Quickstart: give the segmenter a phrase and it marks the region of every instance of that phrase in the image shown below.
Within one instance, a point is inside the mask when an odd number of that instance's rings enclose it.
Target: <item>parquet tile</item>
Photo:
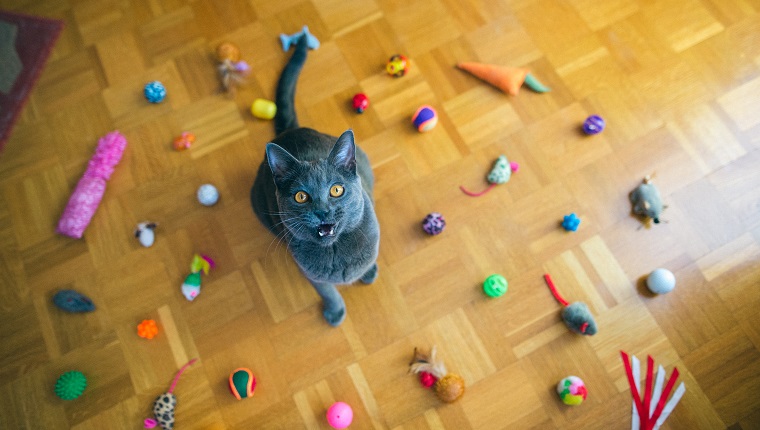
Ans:
[[[177,386],[177,429],[328,429],[324,413],[335,400],[353,405],[355,429],[623,429],[630,424],[631,398],[619,351],[652,358],[669,372],[677,366],[688,390],[662,429],[760,429],[760,183],[760,3],[755,0],[432,0],[237,0],[222,2],[207,0],[0,0],[0,8],[64,20],[66,25],[0,159],[0,429],[135,429],[150,415],[153,399],[167,390],[177,370],[192,358],[200,359],[184,373]],[[351,127],[373,166],[375,207],[381,229],[379,277],[373,285],[342,286],[349,317],[336,329],[322,319],[319,299],[287,252],[287,242],[265,230],[250,209],[249,191],[273,130],[272,122],[252,117],[249,107],[255,98],[273,99],[280,71],[287,59],[277,36],[298,32],[305,25],[322,42],[310,53],[297,88],[296,107],[301,124],[335,135]],[[55,234],[57,222],[101,135],[117,129],[130,144],[82,241]],[[466,379],[466,395],[455,404],[444,404],[407,372],[413,349],[435,346],[448,369]],[[460,60],[525,67],[552,90],[541,95],[525,88],[511,97],[454,67]],[[252,72],[233,94],[222,94],[213,53],[223,40],[237,44]],[[541,277],[549,272],[564,297],[588,304],[600,329],[594,337],[571,333],[559,317],[562,309]],[[650,174],[667,204],[660,224],[645,226],[632,214],[628,193]],[[217,267],[203,279],[201,296],[189,303],[179,289],[194,253],[212,255]],[[458,189],[482,190],[494,159],[503,154],[520,165],[510,181],[475,199]],[[52,391],[58,375],[72,369],[86,373],[89,385],[81,399],[63,402]],[[75,289],[93,299],[98,309],[90,314],[65,314],[51,302],[59,289]],[[590,391],[584,405],[568,408],[556,397],[556,382],[570,374],[582,377]],[[254,398],[237,401],[229,394],[228,375],[240,366],[250,368],[258,378]],[[670,269],[678,280],[674,292],[658,296],[646,289],[646,275],[658,266]],[[409,124],[413,112],[425,103],[439,111],[438,126],[420,134]],[[490,299],[480,290],[483,279],[498,272],[510,282],[506,296]],[[389,56],[401,53],[412,60],[407,76],[392,79],[384,70]],[[169,91],[163,104],[148,104],[141,93],[145,82],[161,80]],[[132,236],[141,221],[158,222],[155,245],[145,249]],[[446,231],[432,238],[420,230],[420,222],[431,211],[446,217]],[[202,183],[214,183],[222,197],[214,207],[199,206],[194,193]],[[600,135],[584,136],[579,125],[590,114],[602,114],[608,126]],[[135,326],[148,317],[157,320],[160,335],[149,341],[136,336]],[[185,130],[196,134],[196,144],[184,153],[173,150],[171,140]],[[360,116],[349,103],[358,91],[369,95],[370,108]],[[576,233],[561,229],[562,217],[574,211],[583,221]]]

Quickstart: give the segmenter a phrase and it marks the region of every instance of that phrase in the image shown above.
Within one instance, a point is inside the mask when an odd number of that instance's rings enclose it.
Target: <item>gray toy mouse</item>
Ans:
[[[659,224],[661,215],[666,206],[663,205],[660,193],[656,186],[652,183],[652,179],[651,175],[647,175],[643,180],[641,184],[632,191],[629,196],[633,206],[632,211],[637,215],[652,219],[655,224]]]

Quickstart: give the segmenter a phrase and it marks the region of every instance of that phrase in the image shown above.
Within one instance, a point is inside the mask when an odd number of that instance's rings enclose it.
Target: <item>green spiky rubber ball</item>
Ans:
[[[85,389],[87,384],[86,378],[82,372],[76,371],[70,371],[63,374],[58,380],[55,386],[55,392],[57,396],[64,400],[73,400],[81,396]]]

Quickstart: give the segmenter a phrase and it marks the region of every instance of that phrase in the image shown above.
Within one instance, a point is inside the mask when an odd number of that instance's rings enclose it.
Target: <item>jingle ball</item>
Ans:
[[[445,220],[441,214],[436,212],[434,212],[427,215],[422,222],[422,227],[425,232],[430,235],[437,235],[442,232],[446,225]]]
[[[230,390],[236,399],[239,400],[253,396],[256,385],[256,379],[251,370],[246,368],[238,368],[231,373],[229,377],[229,386]]]
[[[420,132],[424,132],[428,131],[432,129],[436,126],[438,121],[438,117],[437,113],[431,106],[427,105],[423,105],[416,111],[412,117],[412,122],[415,127]]]
[[[605,127],[605,123],[604,119],[597,115],[592,115],[587,117],[583,124],[583,129],[584,133],[588,135],[592,135],[600,133]]]
[[[343,402],[336,402],[327,410],[326,417],[329,425],[335,429],[345,429],[352,423],[353,417],[353,412],[351,406]]]
[[[486,279],[483,284],[483,289],[486,295],[493,298],[499,297],[503,295],[507,292],[508,287],[508,283],[506,279],[501,275],[497,274],[493,274]]]
[[[205,184],[200,186],[197,192],[197,197],[199,202],[205,206],[212,206],[217,203],[219,197],[219,193],[217,189],[213,185],[209,184]]]
[[[670,271],[663,268],[657,268],[648,275],[646,283],[648,288],[652,293],[659,294],[664,294],[673,290],[675,286],[675,275]]]
[[[386,65],[386,70],[388,74],[394,77],[401,77],[405,75],[408,71],[410,66],[408,58],[402,55],[398,54],[391,57]]]
[[[144,88],[144,95],[148,102],[153,103],[158,103],[162,102],[165,98],[167,94],[166,89],[162,83],[158,81],[153,81],[146,84]]]
[[[587,398],[587,390],[583,381],[578,376],[569,376],[562,379],[557,385],[557,393],[564,404],[574,406],[579,405]]]
[[[352,106],[355,111],[360,114],[364,112],[368,108],[369,104],[369,100],[365,93],[357,93],[352,100]]]

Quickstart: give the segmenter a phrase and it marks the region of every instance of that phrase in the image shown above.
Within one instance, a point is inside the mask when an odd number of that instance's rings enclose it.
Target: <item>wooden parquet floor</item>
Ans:
[[[759,429],[760,417],[760,1],[756,0],[196,0],[0,0],[2,8],[64,20],[66,26],[0,160],[0,429],[138,429],[181,365],[198,357],[176,387],[178,429],[328,429],[323,413],[335,400],[353,405],[353,429],[629,429],[631,401],[620,350],[680,371],[687,392],[662,429]],[[277,77],[287,58],[277,36],[298,32],[304,24],[323,44],[310,54],[297,89],[300,123],[335,135],[350,127],[370,157],[376,177],[376,208],[381,227],[380,276],[373,285],[342,287],[349,317],[339,329],[322,320],[319,300],[280,243],[257,222],[247,196],[273,130],[272,122],[253,118],[248,109],[255,98],[273,99]],[[119,129],[130,144],[82,241],[55,234],[55,226],[101,135]],[[463,375],[468,389],[461,401],[445,405],[406,371],[414,348],[434,345],[450,371]],[[526,67],[552,91],[541,95],[526,89],[510,97],[453,67],[459,60]],[[212,51],[222,41],[236,42],[252,69],[247,84],[230,97],[220,93]],[[645,228],[631,213],[628,193],[652,172],[667,206],[662,223]],[[561,308],[543,281],[549,272],[566,299],[587,302],[600,328],[591,338],[570,333],[559,317]],[[210,255],[217,263],[195,301],[189,303],[179,291],[194,252]],[[509,182],[476,199],[463,194],[458,186],[480,190],[495,158],[501,153],[521,166]],[[87,314],[64,314],[50,298],[60,289],[76,289],[92,298],[98,310]],[[579,407],[563,406],[554,391],[558,381],[571,374],[584,379],[589,398]],[[236,401],[227,388],[227,377],[236,367],[249,367],[259,380],[253,398]],[[89,380],[83,397],[62,401],[52,391],[59,374],[80,369]],[[661,266],[674,272],[678,284],[672,293],[654,297],[644,286],[645,275]],[[419,133],[409,124],[412,113],[423,103],[436,107],[441,120],[431,132]],[[510,291],[496,300],[484,296],[480,283],[493,272],[507,277]],[[385,73],[385,61],[397,52],[411,58],[409,74],[396,80]],[[156,244],[144,249],[132,235],[137,222],[157,221]],[[434,210],[446,216],[447,230],[435,237],[423,234],[419,222]],[[143,100],[142,86],[155,79],[168,87],[167,101],[154,105]],[[200,206],[194,194],[202,183],[216,184],[222,197],[215,207]],[[608,128],[597,136],[583,136],[578,127],[590,113],[604,116]],[[136,336],[136,324],[149,317],[157,321],[161,333],[151,341]],[[176,152],[170,142],[184,130],[198,136],[190,151]],[[352,111],[349,101],[356,92],[366,92],[372,104],[362,116]],[[564,232],[559,222],[572,211],[583,220],[577,232]]]

